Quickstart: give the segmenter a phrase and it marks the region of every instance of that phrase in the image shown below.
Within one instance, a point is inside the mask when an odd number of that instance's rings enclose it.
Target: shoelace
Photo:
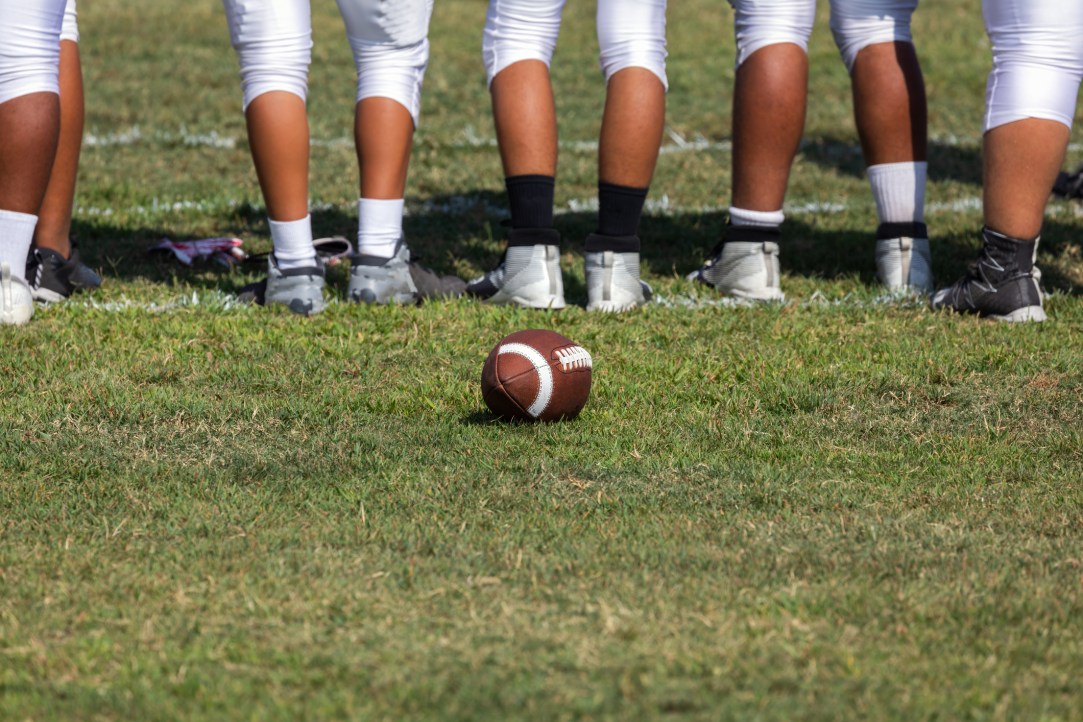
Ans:
[[[967,276],[955,286],[952,296],[953,306],[962,307],[965,298],[965,305],[971,307],[975,306],[972,288],[976,287],[986,293],[998,293],[998,289],[990,282],[986,269],[995,272],[1005,272],[1004,268],[989,254],[988,249],[983,247],[977,260],[972,263],[968,270]]]
[[[990,281],[985,269],[991,269],[992,272],[1004,272],[1005,270],[984,248],[975,265],[978,272],[975,276],[976,279],[980,274],[979,286],[984,291],[996,294],[997,290]]]
[[[43,260],[39,254],[35,250],[35,258],[37,261],[35,268],[34,290],[40,288],[43,276],[43,267],[44,265]]]

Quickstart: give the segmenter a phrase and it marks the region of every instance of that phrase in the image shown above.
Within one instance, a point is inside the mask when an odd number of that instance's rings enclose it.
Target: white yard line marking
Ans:
[[[86,148],[104,148],[142,144],[168,146],[203,147],[229,149],[245,146],[245,137],[221,135],[217,131],[193,132],[183,125],[173,130],[165,129],[144,130],[140,125],[116,131],[100,132],[92,129],[85,132],[83,142]],[[668,140],[659,151],[663,154],[705,151],[728,152],[732,150],[731,140],[711,140],[698,131],[689,137],[667,127],[666,134]],[[462,148],[496,148],[496,137],[482,136],[473,125],[466,125],[460,133],[459,139],[444,143],[435,143],[437,147]],[[936,146],[980,149],[981,137],[947,134],[929,137],[930,144]],[[581,140],[560,140],[560,149],[581,152],[596,152],[599,146],[596,139]],[[311,145],[317,147],[354,147],[352,135],[328,138],[311,138]],[[838,149],[845,154],[860,154],[861,150],[857,143],[843,145]],[[1083,152],[1083,143],[1070,143],[1069,152]],[[815,138],[802,141],[802,149],[817,146]],[[418,136],[433,144],[435,137],[423,131]]]
[[[145,132],[137,125],[126,129],[102,134],[91,130],[84,135],[84,145],[89,148],[106,148],[141,144],[232,149],[244,144],[244,139],[220,135],[215,131],[204,133],[191,132],[185,125],[173,130],[156,130]],[[184,199],[172,200],[156,198],[149,203],[123,207],[77,206],[76,214],[83,217],[108,217],[120,214],[142,217],[152,217],[189,211],[199,213],[231,211],[243,206],[262,207],[244,199]],[[506,207],[480,195],[468,195],[450,197],[438,203],[428,200],[410,202],[408,213],[442,213],[452,215],[480,209],[488,216],[499,218],[507,215]],[[661,153],[712,152],[730,152],[731,144],[728,140],[713,141],[698,133],[688,137],[669,127],[666,132],[668,141],[661,149]],[[647,199],[645,212],[653,215],[724,213],[729,210],[725,203],[696,206],[689,206],[673,203],[667,194]],[[854,204],[831,202],[788,203],[785,208],[786,214],[795,216],[840,213],[873,207],[871,198]],[[927,203],[926,212],[930,214],[980,211],[982,201],[977,197],[966,197],[953,200]],[[460,139],[445,145],[452,148],[496,147],[496,138],[481,136],[473,125],[467,125],[461,130]],[[952,147],[980,148],[981,138],[949,134],[932,138],[932,143]],[[557,214],[596,212],[598,206],[597,197],[570,199],[565,206],[556,209]],[[1083,212],[1077,205],[1050,204],[1047,215],[1080,217]],[[314,138],[311,145],[321,147],[352,147],[352,137]],[[572,151],[595,152],[598,146],[597,141],[561,141],[561,148]],[[312,210],[354,210],[354,204],[333,204],[316,200],[312,204]],[[843,147],[842,152],[860,154],[860,147],[855,144]],[[1083,151],[1083,144],[1076,143],[1069,145],[1072,152]]]
[[[160,301],[136,301],[124,297],[111,301],[99,301],[92,297],[77,297],[55,306],[57,310],[69,310],[73,309],[111,313],[137,312],[153,315],[193,309],[239,313],[256,313],[261,311],[257,305],[240,302],[234,295],[218,290],[203,290]],[[780,305],[802,308],[847,308],[851,309],[882,308],[914,309],[927,307],[928,301],[920,296],[887,294],[870,297],[867,293],[851,293],[832,299],[818,290],[806,298],[792,299]],[[719,308],[760,307],[757,303],[742,299],[713,296],[706,292],[694,295],[684,294],[668,295],[656,293],[650,304],[668,308],[696,309]],[[332,306],[347,303],[331,298],[327,303]],[[39,308],[39,312],[48,313],[49,307]]]
[[[262,205],[234,199],[184,199],[172,200],[155,198],[150,203],[119,207],[101,207],[76,204],[75,215],[82,218],[95,218],[119,215],[141,217],[159,217],[169,214],[189,211],[201,213],[229,212],[241,207],[251,206],[258,212],[262,212]],[[506,206],[480,194],[455,195],[438,202],[428,199],[408,201],[406,216],[430,214],[458,215],[480,209],[490,218],[502,218],[507,216]],[[647,215],[661,216],[719,214],[728,212],[728,204],[688,205],[673,203],[667,194],[657,198],[648,198],[644,208]],[[822,215],[872,209],[875,205],[870,197],[867,201],[854,203],[820,202],[787,203],[784,209],[788,216]],[[926,205],[926,214],[981,212],[981,197],[970,196],[947,201],[931,202]],[[1083,204],[1061,201],[1048,204],[1046,211],[1046,217],[1083,218]],[[571,199],[563,206],[554,210],[556,215],[596,212],[598,208],[597,197]],[[337,210],[348,214],[357,210],[354,203],[337,204],[314,199],[309,206],[314,212]]]

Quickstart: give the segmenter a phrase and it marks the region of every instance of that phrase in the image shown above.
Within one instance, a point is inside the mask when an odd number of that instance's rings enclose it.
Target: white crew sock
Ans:
[[[295,268],[316,266],[316,254],[313,242],[310,215],[298,220],[281,222],[268,219],[271,233],[275,257],[279,269],[286,270]]]
[[[737,227],[776,228],[780,226],[784,220],[784,213],[782,209],[775,211],[755,211],[729,206],[730,226]]]
[[[0,210],[0,264],[7,263],[10,269],[12,277],[26,281],[25,274],[27,259],[32,243],[34,231],[37,223],[38,217],[34,215],[5,210]]]
[[[873,165],[866,168],[880,223],[923,223],[926,179],[927,173],[927,161],[905,162]]]
[[[404,209],[404,199],[386,200],[359,198],[358,205],[359,225],[357,250],[358,254],[387,258],[391,258],[394,254],[397,243],[402,237],[402,224]]]

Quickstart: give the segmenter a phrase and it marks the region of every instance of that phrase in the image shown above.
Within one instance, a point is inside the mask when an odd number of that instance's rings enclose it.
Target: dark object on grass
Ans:
[[[1064,172],[1059,173],[1051,192],[1058,197],[1069,199],[1077,198],[1083,198],[1083,165],[1079,165],[1072,173]]]
[[[148,254],[161,255],[174,259],[187,266],[192,266],[195,261],[210,261],[230,269],[234,264],[245,261],[248,257],[241,247],[243,240],[231,237],[215,237],[186,241],[174,241],[168,238],[163,238],[148,248]]]

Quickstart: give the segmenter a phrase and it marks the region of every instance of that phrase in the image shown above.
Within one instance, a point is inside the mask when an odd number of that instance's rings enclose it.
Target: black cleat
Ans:
[[[73,246],[70,257],[66,259],[60,254],[50,249],[32,249],[27,261],[26,277],[31,287],[34,300],[45,303],[59,302],[66,299],[76,292],[97,289],[101,284],[101,279],[96,272],[81,262],[80,256],[77,248]]]
[[[1042,304],[1042,294],[1038,284],[1039,271],[1033,264],[1037,246],[1037,239],[1031,242],[1019,241],[985,228],[983,232],[983,245],[977,260],[970,265],[966,274],[953,285],[936,292],[932,299],[933,309],[946,309],[961,313],[969,313],[1008,322],[1044,321],[1046,317]]]

